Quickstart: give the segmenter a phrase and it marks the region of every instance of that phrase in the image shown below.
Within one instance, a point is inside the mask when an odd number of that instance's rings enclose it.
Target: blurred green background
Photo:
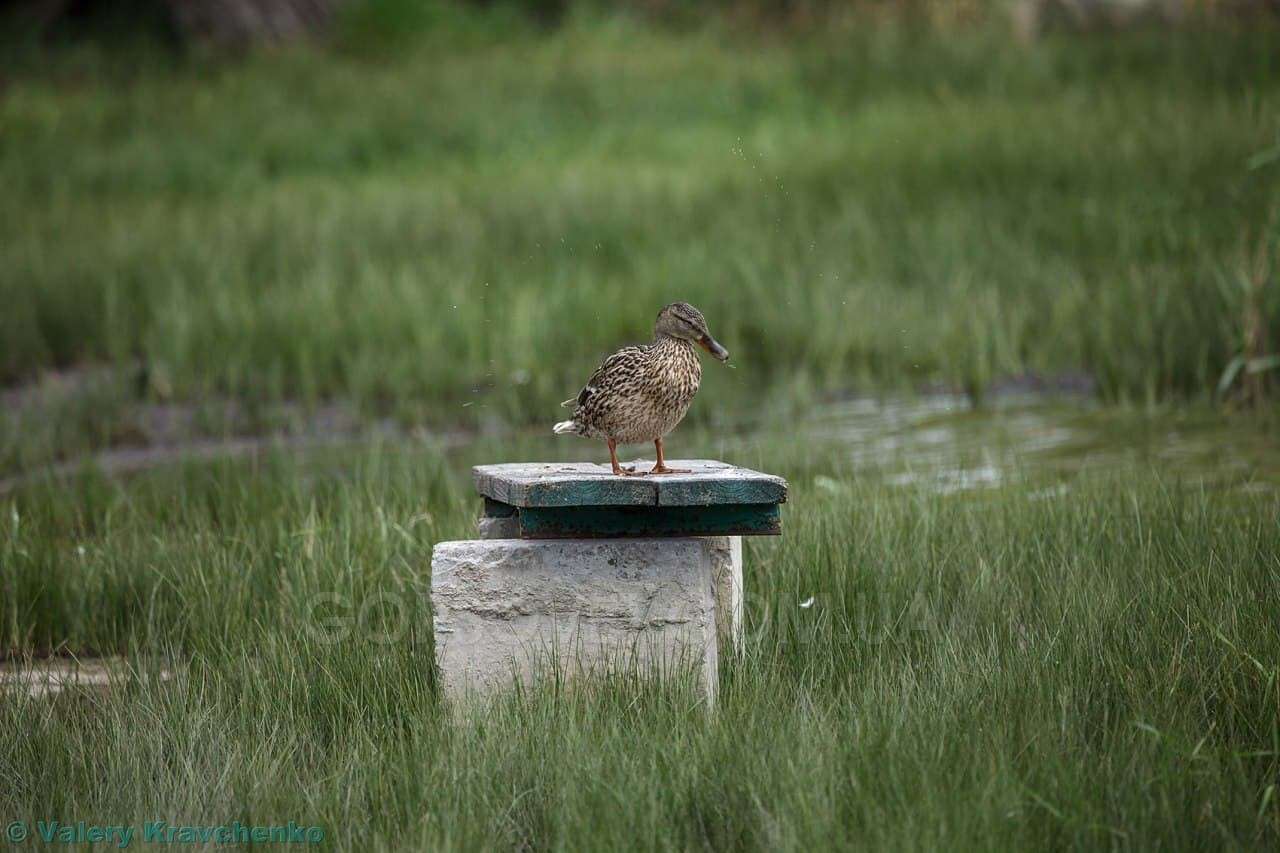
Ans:
[[[1275,282],[1280,41],[1270,3],[1031,0],[1027,2],[571,2],[554,0],[502,3],[297,0],[299,30],[218,31],[219,4],[135,3],[10,3],[0,106],[0,304],[0,382],[12,388],[67,374],[94,392],[51,438],[44,412],[9,426],[0,458],[10,468],[129,438],[128,410],[137,400],[219,406],[202,429],[225,429],[229,404],[252,424],[279,401],[313,408],[337,400],[364,417],[467,428],[549,423],[602,356],[623,343],[647,340],[657,309],[679,298],[701,307],[738,368],[708,382],[692,418],[719,423],[851,391],[948,387],[980,401],[991,386],[1027,374],[1094,390],[1111,402],[1263,397],[1280,335],[1280,297]]]

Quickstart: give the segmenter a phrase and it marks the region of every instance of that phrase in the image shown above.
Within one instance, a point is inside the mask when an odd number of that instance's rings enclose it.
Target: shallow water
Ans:
[[[1006,394],[976,409],[964,395],[855,397],[815,406],[796,416],[744,430],[695,435],[679,430],[668,439],[668,453],[676,458],[704,454],[752,467],[770,465],[797,453],[821,486],[826,472],[837,478],[850,474],[899,486],[924,488],[941,493],[973,491],[1024,482],[1047,495],[1083,473],[1155,467],[1170,477],[1217,488],[1270,493],[1280,490],[1280,436],[1275,415],[1226,415],[1209,407],[1153,410],[1105,406],[1084,395]],[[564,446],[536,445],[563,457]],[[591,449],[579,448],[577,459],[593,458]]]
[[[1169,477],[1217,488],[1280,494],[1280,437],[1275,412],[1270,415],[1226,415],[1210,408],[1146,409],[1105,406],[1084,395],[1005,394],[975,409],[966,396],[947,394],[854,397],[810,407],[797,414],[769,416],[749,427],[679,427],[666,441],[670,459],[715,458],[750,467],[812,472],[819,486],[849,475],[944,493],[966,492],[1022,483],[1033,489],[1033,497],[1053,495],[1080,474],[1155,467]],[[569,460],[605,462],[607,455],[601,443],[550,435],[539,429],[514,436],[492,436],[468,445],[456,459],[459,465],[495,461]],[[652,448],[637,446],[618,451],[625,461],[636,461],[643,468],[652,462]]]
[[[1136,465],[1156,466],[1169,475],[1214,485],[1268,491],[1280,488],[1280,443],[1273,425],[1253,416],[1226,417],[1214,411],[1138,411],[1103,407],[1088,399],[1021,395],[1005,397],[976,410],[963,395],[939,395],[921,398],[854,398],[818,408],[800,433],[804,440],[835,446],[843,462],[864,473],[878,473],[894,485],[923,485],[943,493],[996,486],[1030,473],[1054,475],[1064,480],[1082,472]]]
[[[1266,415],[1227,415],[1203,405],[1144,409],[1100,405],[1084,383],[1060,383],[1052,393],[1017,386],[996,395],[976,409],[966,395],[946,393],[849,397],[781,414],[756,415],[749,423],[731,420],[716,428],[685,424],[668,438],[670,458],[714,457],[749,466],[783,467],[798,449],[811,470],[841,475],[848,470],[895,485],[921,487],[943,493],[977,490],[1008,484],[1029,476],[1067,479],[1082,472],[1153,465],[1170,475],[1220,487],[1267,492],[1280,489],[1280,410]],[[261,456],[281,452],[318,457],[354,452],[377,444],[435,448],[463,467],[477,462],[549,460],[602,461],[608,458],[601,443],[554,436],[544,426],[514,430],[497,424],[478,433],[434,431],[386,421],[363,421],[355,409],[332,403],[314,409],[287,405],[253,430],[233,404],[226,404],[220,431],[203,432],[193,426],[199,418],[181,407],[147,405],[130,408],[129,419],[148,426],[124,433],[129,441],[84,455],[72,455],[0,478],[0,497],[28,483],[71,478],[88,468],[110,476],[123,477],[192,460]],[[626,447],[624,459],[636,454],[651,462],[652,447]]]

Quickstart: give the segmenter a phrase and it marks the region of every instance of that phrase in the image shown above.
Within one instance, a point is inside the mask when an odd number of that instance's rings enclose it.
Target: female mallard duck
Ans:
[[[681,421],[700,386],[701,366],[694,348],[695,342],[723,363],[728,360],[728,352],[710,335],[703,314],[686,302],[677,302],[664,307],[657,316],[652,344],[626,347],[604,359],[576,398],[565,401],[562,406],[576,405],[571,419],[553,425],[556,434],[575,434],[607,441],[614,475],[636,474],[636,470],[619,465],[616,444],[654,441],[657,461],[648,474],[689,473],[685,470],[668,468],[664,462],[663,437]]]

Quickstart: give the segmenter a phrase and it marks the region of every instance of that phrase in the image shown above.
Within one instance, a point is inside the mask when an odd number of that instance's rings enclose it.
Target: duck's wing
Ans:
[[[645,353],[645,347],[629,346],[621,349],[606,358],[593,373],[576,398],[564,401],[561,405],[566,407],[573,405],[580,408],[586,405],[591,398],[598,393],[630,379],[642,361]]]

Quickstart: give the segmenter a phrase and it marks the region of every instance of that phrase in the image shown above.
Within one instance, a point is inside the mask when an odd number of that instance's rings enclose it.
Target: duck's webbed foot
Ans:
[[[652,475],[675,474],[681,474],[692,473],[690,469],[669,468],[665,463],[662,438],[655,439],[656,457],[656,461],[654,466],[648,473]]]
[[[609,439],[608,444],[611,459],[612,473],[618,476],[633,476],[638,474],[634,466],[622,466],[619,462],[616,453],[616,441]]]

